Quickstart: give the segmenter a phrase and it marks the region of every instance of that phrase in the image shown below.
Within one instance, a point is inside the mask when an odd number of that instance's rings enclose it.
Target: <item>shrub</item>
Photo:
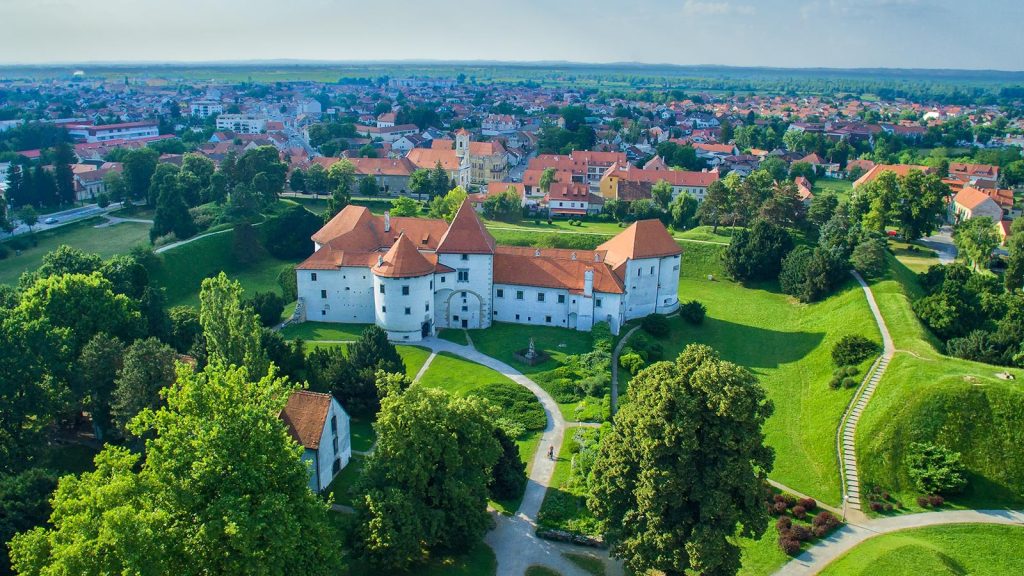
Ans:
[[[297,300],[297,278],[294,266],[282,270],[277,277],[277,284],[280,287],[286,301],[290,302]]]
[[[576,402],[582,399],[583,395],[574,383],[567,378],[557,378],[550,381],[548,390],[554,399],[560,403],[565,403]]]
[[[928,496],[928,502],[930,506],[935,507],[940,507],[944,505],[944,498],[940,495],[935,494]]]
[[[930,506],[930,502],[928,496],[919,496],[916,500],[918,506],[922,508],[926,508]]]
[[[792,526],[792,519],[789,517],[784,515],[779,517],[776,526],[777,531],[781,533],[789,530]]]
[[[798,500],[798,504],[803,507],[807,511],[814,511],[817,507],[817,503],[815,499],[811,498],[802,498]]]
[[[812,519],[812,526],[817,527],[822,527],[826,528],[826,531],[830,531],[839,525],[839,521],[833,513],[826,511],[821,511]]]
[[[806,518],[806,510],[803,506],[798,504],[798,505],[794,506],[792,510],[794,517],[798,519],[802,519]]]
[[[793,537],[799,541],[809,541],[811,534],[810,530],[807,526],[798,524],[793,526],[790,532]]]
[[[857,365],[878,352],[879,348],[878,344],[860,335],[848,335],[843,337],[833,346],[832,353],[832,357],[835,364],[839,366]]]
[[[884,506],[884,511],[887,512],[892,512],[894,508],[893,504],[891,503],[885,503]]]
[[[839,264],[823,249],[812,249],[807,246],[799,246],[791,252],[782,261],[781,268],[778,278],[782,291],[796,297],[802,302],[811,302],[819,300],[830,291],[838,278],[840,270]]]
[[[801,549],[801,545],[799,541],[792,537],[784,537],[780,535],[779,541],[778,541],[780,549],[787,555],[794,556],[798,554]]]
[[[871,510],[875,512],[881,512],[884,508],[882,503],[877,501],[873,501],[869,503],[870,510]]]
[[[961,461],[960,454],[942,446],[930,443],[916,443],[910,443],[907,461],[909,475],[919,491],[930,494],[956,493],[962,490],[966,484],[965,468]]]
[[[486,399],[495,406],[500,407],[502,416],[510,419],[518,423],[526,430],[543,430],[546,425],[546,417],[543,407],[532,393],[524,387],[508,382],[497,382],[488,384],[477,390],[476,394]]]
[[[593,342],[593,349],[596,351],[602,351],[610,353],[612,349],[613,340],[611,332],[610,325],[606,322],[596,322],[591,329],[591,335]]]
[[[842,383],[845,388],[853,388],[859,386],[859,379],[851,377],[847,377],[842,379]]]
[[[259,317],[261,324],[268,327],[273,326],[279,322],[284,309],[284,301],[279,295],[273,292],[260,292],[255,294],[248,304]]]
[[[691,300],[682,304],[679,311],[680,317],[689,324],[696,325],[702,324],[706,315],[706,306],[696,300]]]
[[[645,362],[644,358],[639,353],[634,352],[621,355],[619,361],[621,367],[633,374],[635,374],[644,368]]]
[[[776,501],[773,505],[773,512],[776,514],[782,514],[786,512],[788,508],[784,501]]]
[[[638,333],[631,338],[629,347],[626,350],[635,352],[639,354],[644,358],[646,362],[652,363],[661,360],[664,355],[664,347],[645,333]]]
[[[642,319],[641,326],[643,330],[652,335],[658,337],[666,336],[670,330],[670,325],[667,318],[663,315],[659,314],[651,314]]]

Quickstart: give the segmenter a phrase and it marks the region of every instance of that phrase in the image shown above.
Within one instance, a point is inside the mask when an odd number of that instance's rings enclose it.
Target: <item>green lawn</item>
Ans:
[[[95,225],[105,222],[103,218],[96,217],[34,234],[39,244],[26,248],[18,255],[12,248],[8,257],[0,261],[0,284],[15,285],[23,272],[34,270],[40,266],[44,255],[64,244],[107,258],[117,254],[127,253],[130,249],[138,245],[149,245],[149,224],[126,222],[103,228],[95,228]],[[27,240],[27,236],[16,237]],[[5,243],[10,247],[9,240]]]
[[[293,266],[296,262],[279,260],[263,253],[252,263],[243,265],[236,262],[232,253],[232,231],[205,237],[160,254],[160,266],[154,275],[154,280],[166,290],[169,306],[182,305],[198,306],[201,283],[204,278],[214,276],[223,270],[230,278],[240,282],[247,297],[259,292],[282,292],[276,278],[281,272]]]
[[[776,409],[764,428],[768,442],[776,451],[776,462],[770,477],[799,491],[833,504],[840,502],[840,482],[835,451],[835,436],[839,420],[854,390],[832,390],[827,385],[834,369],[830,355],[833,344],[841,337],[850,334],[860,334],[880,342],[880,337],[862,292],[852,279],[824,301],[812,304],[801,304],[769,285],[748,288],[722,278],[717,246],[689,246],[684,252],[679,292],[681,301],[697,299],[707,307],[707,317],[701,326],[692,326],[675,317],[671,319],[672,332],[662,340],[666,358],[672,358],[688,344],[696,342],[711,345],[724,359],[750,369],[759,379]],[[707,274],[714,274],[717,280],[707,281]]]
[[[897,351],[858,426],[857,435],[859,469],[864,486],[876,485],[892,493],[904,506],[904,511],[916,511],[916,493],[907,474],[904,458],[909,444],[916,441],[938,442],[960,452],[968,469],[968,487],[964,494],[948,499],[954,506],[983,508],[1024,506],[1024,391],[1019,383],[1024,379],[1024,370],[1009,369],[1017,380],[1006,381],[996,377],[1004,368],[944,356],[937,351],[937,342],[917,320],[909,303],[920,292],[915,275],[897,260],[890,257],[891,270],[888,276],[872,283],[876,299],[891,332]]]
[[[890,241],[889,245],[897,259],[913,272],[925,272],[929,267],[940,263],[937,255],[934,250],[906,242]]]
[[[448,328],[449,329],[441,329],[438,334],[439,338],[461,345],[467,345],[469,344],[465,330]]]
[[[999,576],[1024,573],[1024,557],[1019,553],[1024,547],[1024,528],[1016,526],[973,524],[962,524],[921,528],[880,535],[865,541],[831,563],[821,572],[822,576],[863,576],[885,574],[890,576],[945,575]]]
[[[827,192],[834,194],[840,200],[848,199],[852,191],[852,181],[827,178],[818,178],[814,183],[812,191],[815,195]]]
[[[429,349],[416,346],[406,345],[396,345],[396,348],[406,367],[406,374],[410,379],[414,378],[425,363],[431,352]]]
[[[495,322],[489,329],[468,331],[476,349],[483,353],[498,359],[527,375],[543,375],[560,366],[566,356],[591,351],[592,339],[589,333],[565,328],[542,326],[532,326]],[[516,359],[514,352],[528,348],[530,337],[534,339],[535,348],[549,355],[550,359],[534,366],[530,366]],[[559,403],[563,417],[571,421],[578,419],[577,408],[581,402]],[[589,398],[582,401],[592,405],[601,403],[601,399]],[[539,378],[538,383],[544,386],[543,378]],[[587,409],[588,414],[596,411]]]
[[[354,341],[359,339],[361,333],[371,325],[365,324],[331,323],[319,322],[304,322],[290,325],[281,330],[282,335],[289,339],[301,338],[308,341],[326,340],[337,341]]]
[[[358,496],[353,492],[353,488],[360,475],[365,464],[365,458],[357,455],[353,455],[350,460],[347,466],[338,473],[328,487],[326,492],[333,495],[334,503],[344,505],[351,506],[354,498]]]
[[[373,445],[375,441],[375,433],[373,429],[373,420],[361,418],[351,417],[350,422],[351,444],[352,451],[367,452]]]
[[[731,241],[733,229],[729,227],[719,226],[717,231],[711,226],[698,226],[689,230],[674,233],[674,236],[678,239],[695,240],[703,242],[709,242],[727,244]]]
[[[562,530],[595,536],[601,536],[597,520],[586,506],[587,490],[583,487],[570,485],[570,477],[572,469],[572,458],[577,449],[574,437],[574,429],[567,430],[555,464],[555,469],[538,516],[538,526],[542,528]]]

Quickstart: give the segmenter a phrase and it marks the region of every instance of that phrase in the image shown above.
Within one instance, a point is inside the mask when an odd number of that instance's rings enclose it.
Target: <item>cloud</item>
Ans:
[[[714,16],[737,15],[752,15],[756,13],[755,7],[747,4],[735,4],[730,2],[718,1],[708,1],[686,0],[683,6],[683,14],[690,16]]]

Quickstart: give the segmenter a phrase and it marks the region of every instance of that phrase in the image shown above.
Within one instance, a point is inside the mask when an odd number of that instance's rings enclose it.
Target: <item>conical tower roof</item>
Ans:
[[[433,272],[436,266],[419,252],[410,239],[403,233],[372,269],[373,273],[378,276],[390,278],[402,278],[422,276]]]

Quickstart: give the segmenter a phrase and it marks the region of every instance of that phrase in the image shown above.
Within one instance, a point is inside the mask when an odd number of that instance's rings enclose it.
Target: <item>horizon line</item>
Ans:
[[[356,65],[396,65],[409,64],[435,66],[443,65],[458,66],[521,66],[528,67],[557,66],[598,67],[627,66],[642,68],[715,69],[787,71],[808,71],[859,72],[882,71],[949,72],[1010,74],[1024,74],[1024,69],[1012,70],[989,68],[935,68],[868,66],[858,67],[792,66],[776,66],[721,64],[683,64],[660,62],[626,61],[592,62],[565,60],[458,60],[411,58],[407,59],[350,59],[265,58],[259,59],[179,60],[111,60],[30,62],[26,63],[0,62],[0,68],[26,69],[37,68],[41,69],[71,67],[162,67],[179,66],[204,67],[279,65],[307,66]]]

